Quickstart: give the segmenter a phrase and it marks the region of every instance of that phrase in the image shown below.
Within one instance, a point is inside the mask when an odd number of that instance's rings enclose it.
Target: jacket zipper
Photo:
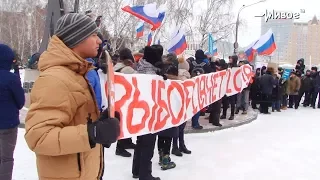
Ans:
[[[78,168],[81,173],[82,167],[81,169],[81,164],[80,153],[77,153],[77,158]]]

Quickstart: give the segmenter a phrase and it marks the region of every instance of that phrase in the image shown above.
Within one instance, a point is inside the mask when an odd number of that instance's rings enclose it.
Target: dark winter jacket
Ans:
[[[18,75],[10,72],[14,57],[12,50],[7,47],[1,47],[4,45],[0,45],[0,129],[8,129],[17,127],[20,123],[19,118],[19,110],[24,106],[25,102],[24,90],[23,90],[20,79]],[[7,52],[4,56],[2,53],[2,49],[6,49]]]
[[[92,69],[91,71],[90,69],[86,75],[86,77],[89,82],[95,93],[95,97],[97,101],[98,107],[100,110],[101,112],[102,108],[102,99],[101,88],[100,79],[98,73],[95,69]],[[90,62],[94,63],[94,60],[89,58],[87,61]]]
[[[190,74],[193,76],[195,76],[194,70],[198,68],[203,69],[204,73],[210,73],[215,71],[211,68],[210,64],[205,61],[207,58],[202,50],[197,50],[195,55],[196,59],[195,60],[191,62],[190,70]]]
[[[275,85],[276,87],[277,82],[271,74],[272,73],[267,72],[267,73],[260,77],[259,83],[262,95],[263,94],[272,95],[272,92]]]
[[[275,77],[276,84],[273,88],[272,93],[272,100],[275,101],[280,100],[281,95],[282,97],[281,87],[281,83],[282,79],[277,77]]]
[[[314,88],[315,92],[320,92],[320,71],[319,71],[313,75],[314,84]]]
[[[179,131],[178,127],[173,127],[168,129],[158,132],[160,133],[156,133],[160,136],[165,137],[170,137],[175,138],[173,137],[178,137]],[[176,80],[180,80],[178,76],[174,75],[167,74],[165,75],[169,78],[167,79]]]
[[[300,92],[304,92],[309,91],[313,89],[313,81],[311,75],[306,75],[301,78],[301,83]]]

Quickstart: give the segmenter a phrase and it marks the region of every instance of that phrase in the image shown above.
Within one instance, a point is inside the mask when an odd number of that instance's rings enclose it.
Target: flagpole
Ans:
[[[163,19],[161,24],[159,28],[155,31],[154,36],[152,40],[152,44],[153,44],[157,41],[155,41],[157,36],[158,36],[159,33],[161,28],[162,28],[167,17],[166,12],[164,18],[165,19]],[[166,8],[167,6],[167,2],[163,5],[165,5]]]

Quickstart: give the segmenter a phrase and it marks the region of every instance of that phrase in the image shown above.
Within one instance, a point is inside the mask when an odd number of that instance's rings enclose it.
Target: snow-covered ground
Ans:
[[[177,168],[166,171],[161,171],[157,163],[158,157],[156,151],[153,161],[154,176],[159,176],[164,180],[174,180],[178,179],[189,180],[294,180],[320,180],[319,164],[320,160],[320,144],[319,140],[320,134],[320,121],[319,119],[320,113],[319,109],[314,110],[310,108],[302,108],[298,110],[290,110],[280,113],[274,113],[271,115],[259,115],[258,119],[252,123],[244,126],[211,133],[187,135],[186,140],[188,146],[192,151],[192,155],[186,155],[182,157],[171,156],[177,164]],[[14,180],[37,180],[37,175],[35,157],[33,153],[29,150],[24,139],[24,131],[22,128],[19,132],[18,142],[15,153],[15,157]],[[125,158],[114,156],[115,144],[110,149],[106,149],[106,167],[104,179],[109,180],[131,180],[131,168],[132,158]]]

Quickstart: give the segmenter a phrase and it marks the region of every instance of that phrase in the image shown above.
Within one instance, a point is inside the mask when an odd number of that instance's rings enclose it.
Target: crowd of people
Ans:
[[[268,107],[271,107],[271,112],[281,112],[281,110],[287,110],[287,108],[291,108],[298,109],[302,101],[303,107],[312,107],[313,109],[320,108],[320,103],[319,99],[316,105],[317,97],[320,98],[319,94],[320,90],[320,75],[317,67],[312,67],[311,70],[305,70],[304,59],[299,59],[295,68],[291,70],[290,74],[287,79],[284,76],[284,69],[280,67],[277,69],[271,67],[267,67],[257,68],[256,71],[253,83],[250,86],[250,97],[253,110],[254,109],[259,109],[260,112],[266,114],[270,114]],[[257,106],[257,104],[260,104],[259,108]]]
[[[181,157],[192,152],[187,148],[184,136],[185,123],[157,133],[138,136],[135,144],[131,138],[119,140],[121,115],[116,112],[115,118],[109,117],[105,92],[106,75],[108,70],[107,61],[112,58],[114,65],[114,71],[127,74],[141,74],[160,75],[165,80],[185,80],[200,75],[238,67],[250,63],[246,61],[239,61],[236,55],[230,56],[228,60],[220,59],[213,59],[205,55],[204,50],[197,50],[194,57],[186,59],[179,57],[172,53],[164,55],[164,48],[160,45],[147,46],[134,54],[129,48],[120,49],[118,53],[112,54],[105,50],[104,40],[94,20],[88,16],[76,13],[71,13],[65,15],[58,20],[54,34],[49,43],[47,51],[38,56],[38,68],[41,74],[34,84],[31,94],[31,104],[25,122],[26,133],[25,138],[30,149],[36,153],[39,180],[60,179],[101,180],[104,172],[104,150],[116,142],[116,150],[115,154],[124,157],[133,157],[126,149],[134,149],[132,168],[133,178],[144,180],[161,180],[152,176],[152,160],[156,143],[159,156],[159,165],[162,170],[172,169],[177,166],[170,154]],[[270,67],[257,68],[253,83],[238,94],[220,99],[192,117],[192,128],[198,130],[203,128],[198,121],[205,111],[209,113],[208,121],[215,126],[222,126],[219,120],[224,119],[234,120],[237,113],[247,114],[250,103],[253,109],[259,109],[261,113],[269,114],[268,108],[272,106],[272,111],[280,111],[289,108],[298,108],[303,95],[305,96],[303,105],[314,107],[320,86],[320,77],[315,67],[304,74],[303,60],[299,60],[296,70],[292,72],[288,80],[282,78],[283,69],[276,70]],[[1,112],[0,135],[0,180],[12,180],[13,154],[17,138],[17,128],[19,124],[19,111],[25,103],[24,92],[22,88],[19,76],[9,72],[16,58],[10,46],[0,44],[0,74],[6,81],[0,81],[0,106]],[[229,108],[230,115],[226,116]]]

